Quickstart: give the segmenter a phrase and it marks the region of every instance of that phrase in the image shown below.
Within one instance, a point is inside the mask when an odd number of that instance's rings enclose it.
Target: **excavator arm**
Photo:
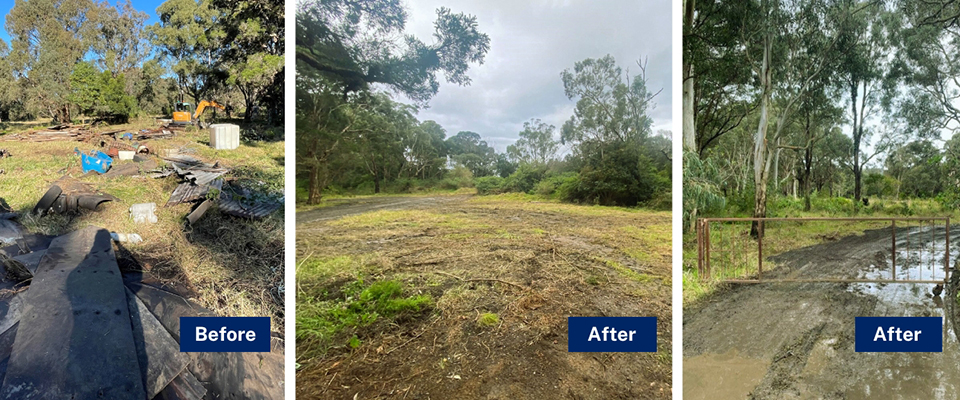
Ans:
[[[199,103],[193,116],[193,119],[196,120],[203,112],[207,107],[214,107],[222,110],[226,110],[224,106],[212,101],[203,100]]]

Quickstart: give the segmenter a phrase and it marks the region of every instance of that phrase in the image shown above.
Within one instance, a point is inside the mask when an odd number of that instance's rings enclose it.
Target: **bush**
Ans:
[[[579,174],[572,172],[568,172],[563,174],[551,176],[537,183],[534,188],[534,193],[545,197],[556,198],[563,198],[564,194],[569,192],[571,188],[575,188],[579,180]],[[567,190],[560,190],[566,186]]]
[[[503,193],[504,178],[497,176],[487,176],[478,178],[473,181],[479,195],[490,195]]]
[[[538,165],[524,164],[517,168],[517,170],[506,178],[504,185],[505,191],[517,192],[532,193],[537,183],[544,179],[547,173],[547,167]]]
[[[461,165],[458,165],[447,174],[447,178],[456,185],[452,190],[458,189],[462,187],[473,187],[474,175],[469,169]],[[450,186],[445,182],[444,187]]]

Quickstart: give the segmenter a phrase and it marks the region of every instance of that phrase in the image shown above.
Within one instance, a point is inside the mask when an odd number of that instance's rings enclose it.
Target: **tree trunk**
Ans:
[[[320,186],[320,178],[319,180],[320,169],[319,165],[313,165],[310,169],[309,185],[308,190],[309,192],[307,204],[312,205],[319,204],[321,200],[322,196],[322,189]]]
[[[753,218],[766,218],[767,183],[770,163],[765,161],[768,159],[767,154],[768,104],[772,88],[771,81],[770,55],[772,42],[769,30],[763,34],[763,56],[760,76],[762,92],[761,99],[759,124],[755,139],[753,159],[754,163],[755,205]],[[751,225],[751,236],[757,238],[762,236],[758,222],[754,221]]]
[[[683,70],[683,86],[682,99],[683,103],[682,110],[682,122],[683,144],[685,151],[696,152],[697,148],[695,132],[695,105],[694,67],[691,60],[684,59]],[[695,0],[685,0],[684,29],[691,29],[693,24]]]
[[[811,204],[811,185],[812,153],[812,143],[809,143],[805,150],[804,161],[804,171],[802,181],[801,183],[804,200],[804,211],[810,211],[812,207]]]
[[[854,161],[853,166],[853,170],[855,181],[854,195],[855,207],[858,206],[861,200],[862,184],[862,167],[860,159],[860,148],[863,136],[863,114],[866,104],[861,105],[858,114],[857,99],[858,95],[857,90],[860,85],[860,80],[856,78],[851,78],[851,109],[853,116],[853,157]],[[866,103],[867,84],[863,83],[863,102]]]

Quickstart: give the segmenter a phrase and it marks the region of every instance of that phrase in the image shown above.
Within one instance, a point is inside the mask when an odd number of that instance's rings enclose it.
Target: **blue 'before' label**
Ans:
[[[180,352],[270,352],[270,317],[180,317]]]
[[[856,317],[855,322],[855,352],[942,352],[943,326],[943,317]]]
[[[657,317],[568,317],[568,352],[657,352]]]

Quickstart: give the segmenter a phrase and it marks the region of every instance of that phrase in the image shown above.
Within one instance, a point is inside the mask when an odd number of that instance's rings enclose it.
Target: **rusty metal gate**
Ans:
[[[949,275],[950,249],[950,217],[829,218],[825,217],[795,217],[791,218],[703,218],[697,220],[696,227],[698,273],[701,280],[740,283],[783,282],[892,283],[945,283]],[[848,276],[797,277],[764,275],[764,257],[804,247],[795,242],[815,244],[798,240],[803,234],[810,234],[797,227],[805,224],[822,224],[835,227],[833,236],[826,234],[815,235],[820,242],[836,240],[841,236],[869,229],[890,229],[890,245],[889,249],[890,271],[889,277],[879,273],[875,276],[852,278]],[[765,248],[764,238],[773,235],[779,240],[768,240],[767,244],[776,243],[778,248]],[[902,233],[898,242],[897,229],[914,228]],[[845,224],[853,229],[841,234]],[[938,239],[942,236],[943,241],[938,246]],[[942,269],[938,266],[942,255]],[[901,273],[898,278],[898,265]]]

